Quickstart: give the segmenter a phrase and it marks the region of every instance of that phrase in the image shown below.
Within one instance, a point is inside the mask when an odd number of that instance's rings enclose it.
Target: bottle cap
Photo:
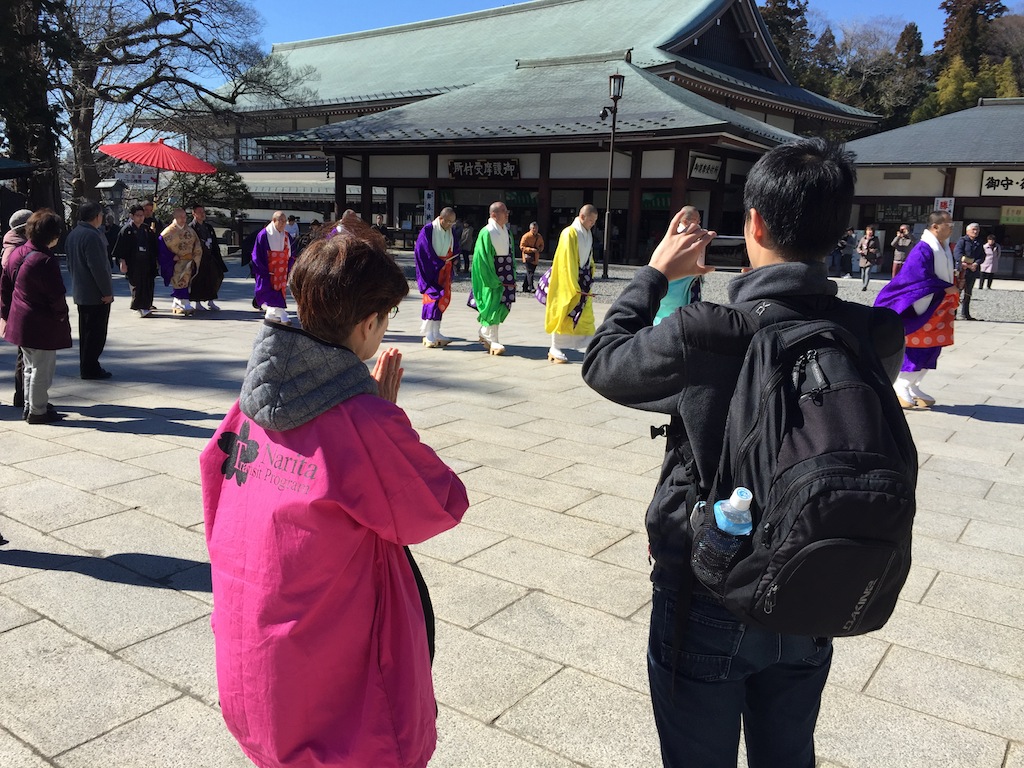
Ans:
[[[752,494],[746,487],[737,487],[730,496],[729,503],[732,508],[741,511],[745,511],[749,509],[753,498]]]

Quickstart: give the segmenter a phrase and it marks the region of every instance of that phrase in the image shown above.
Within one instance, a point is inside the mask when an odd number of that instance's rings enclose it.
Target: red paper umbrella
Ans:
[[[137,142],[101,145],[98,151],[115,158],[158,169],[186,173],[209,174],[216,173],[217,169],[212,165],[191,154],[173,147],[165,145],[165,139],[160,138],[157,142]],[[157,176],[157,188],[159,183]]]

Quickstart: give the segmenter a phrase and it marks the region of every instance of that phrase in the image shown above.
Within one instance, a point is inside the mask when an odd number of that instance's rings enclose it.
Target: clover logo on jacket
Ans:
[[[234,478],[239,487],[248,479],[248,468],[257,458],[259,454],[259,445],[256,440],[249,441],[249,422],[245,421],[239,433],[227,432],[222,433],[218,440],[218,447],[228,455],[222,464],[221,470],[226,479]]]

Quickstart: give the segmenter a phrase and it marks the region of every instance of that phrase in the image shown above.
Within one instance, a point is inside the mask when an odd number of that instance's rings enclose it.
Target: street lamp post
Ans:
[[[611,205],[617,114],[618,101],[622,98],[625,75],[617,73],[609,76],[609,95],[612,102],[611,107],[604,107],[599,115],[603,121],[610,113],[612,118],[610,138],[609,163],[604,234],[602,260],[602,278],[608,278],[608,264],[611,236]]]

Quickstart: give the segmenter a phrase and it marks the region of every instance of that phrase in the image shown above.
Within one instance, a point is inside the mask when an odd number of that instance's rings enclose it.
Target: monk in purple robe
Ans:
[[[422,296],[422,323],[423,345],[431,348],[444,347],[452,340],[441,334],[440,327],[443,314],[450,304],[453,263],[459,255],[459,247],[453,236],[452,229],[456,219],[456,213],[451,207],[445,207],[437,218],[423,227],[417,238],[414,249],[417,283]]]
[[[923,232],[921,239],[909,252],[902,268],[878,294],[874,306],[890,308],[898,313],[903,321],[906,337],[904,361],[894,387],[903,409],[926,408],[935,404],[935,398],[921,390],[920,383],[927,371],[935,369],[942,348],[953,344],[953,327],[958,304],[957,273],[948,242],[952,229],[949,213],[936,211],[930,214],[928,229]]]
[[[255,277],[254,305],[264,310],[266,320],[287,324],[291,323],[286,309],[286,293],[288,277],[295,260],[295,245],[285,228],[287,224],[287,216],[281,211],[276,211],[267,227],[261,230],[257,235],[252,254],[252,265]]]

